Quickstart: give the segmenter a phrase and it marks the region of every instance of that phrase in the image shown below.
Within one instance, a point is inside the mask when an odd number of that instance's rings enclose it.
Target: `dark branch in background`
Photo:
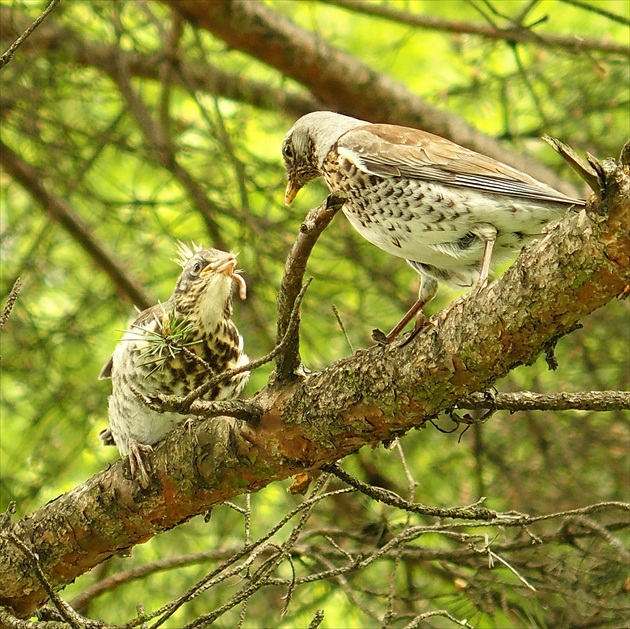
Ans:
[[[287,257],[277,300],[277,341],[285,343],[283,350],[276,359],[276,368],[269,381],[270,386],[295,378],[301,362],[299,352],[299,314],[295,327],[291,327],[295,305],[302,290],[302,283],[308,259],[317,240],[323,231],[330,223],[343,204],[342,200],[330,196],[324,203],[309,212],[301,226],[300,231]]]
[[[0,69],[2,69],[5,65],[11,61],[18,48],[22,45],[59,3],[61,0],[52,0],[48,6],[30,26],[20,35],[0,58]]]
[[[7,301],[0,316],[0,329],[3,327],[8,319],[17,299],[22,285],[21,283],[21,279],[17,278],[14,283],[8,296]]]
[[[607,11],[600,6],[594,5],[587,1],[575,0],[560,0],[566,4],[574,6],[584,10],[592,12],[624,25],[630,25],[630,20],[621,15]]]
[[[623,391],[594,391],[574,393],[543,394],[525,391],[514,393],[473,393],[457,403],[457,407],[461,409],[477,409],[506,410],[512,412],[538,410],[546,410],[559,411],[568,410],[591,411],[602,411],[625,410],[630,409],[630,393]]]
[[[399,23],[432,30],[460,34],[468,34],[496,40],[503,40],[511,44],[518,42],[535,44],[538,48],[561,49],[577,54],[586,50],[602,52],[612,55],[630,56],[630,47],[607,40],[597,40],[577,35],[571,36],[566,36],[549,33],[536,33],[523,26],[516,27],[513,23],[504,28],[496,28],[483,24],[453,21],[400,10],[386,4],[353,0],[321,0],[325,3],[343,8],[355,12],[382,18]],[[606,16],[611,18],[611,13]]]
[[[147,309],[155,302],[135,279],[131,277],[124,266],[117,261],[115,254],[111,252],[94,236],[90,227],[73,209],[66,200],[53,194],[44,186],[35,169],[10,148],[0,140],[0,162],[8,174],[32,196],[36,199],[42,210],[46,212],[50,218],[58,222],[76,241],[93,262],[109,276],[119,293],[128,299],[140,309]]]
[[[203,3],[196,0],[161,0],[178,11],[194,25],[208,30],[231,46],[246,53],[306,86],[326,107],[373,122],[386,122],[424,129],[513,166],[571,196],[577,196],[576,189],[536,160],[508,148],[472,127],[461,118],[439,109],[413,93],[403,84],[377,72],[348,53],[332,46],[324,39],[301,27],[263,3],[240,0],[215,0],[209,3]],[[369,85],[369,97],[365,96]]]
[[[107,71],[115,82],[128,105],[129,110],[142,130],[147,143],[158,163],[164,168],[171,172],[187,194],[191,202],[199,211],[204,220],[205,225],[212,240],[213,246],[226,251],[231,250],[226,244],[216,220],[218,214],[225,213],[223,209],[218,207],[210,201],[205,190],[178,161],[176,148],[169,140],[168,130],[155,119],[151,112],[143,103],[141,98],[131,85],[129,68],[125,66],[125,57],[116,54]]]
[[[201,62],[186,62],[186,81],[196,90],[247,104],[259,109],[277,112],[282,110],[292,117],[297,118],[311,111],[323,108],[323,104],[309,93],[288,87],[278,88],[269,83],[247,78],[242,73],[233,74],[205,60]],[[32,36],[28,44],[37,48],[40,55],[44,51],[61,53],[67,62],[88,67],[96,67],[108,72],[113,59],[118,56],[124,59],[124,64],[133,77],[160,81],[160,64],[164,57],[159,52],[151,56],[132,51],[124,51],[117,47],[95,42],[80,36],[79,32],[52,24],[47,24]],[[4,38],[16,36],[20,28],[26,28],[27,18],[13,8],[0,5],[0,35]],[[181,65],[172,76],[174,85],[185,87],[180,75]]]

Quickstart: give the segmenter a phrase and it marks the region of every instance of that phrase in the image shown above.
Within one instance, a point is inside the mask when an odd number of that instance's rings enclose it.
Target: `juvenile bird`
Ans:
[[[158,393],[166,395],[185,396],[212,377],[247,364],[248,358],[243,352],[243,340],[231,318],[233,285],[237,283],[242,300],[246,297],[246,282],[236,270],[236,258],[232,253],[179,244],[179,261],[183,270],[169,299],[140,313],[119,342],[112,356],[102,369],[100,379],[112,377],[112,394],[109,398],[109,427],[99,435],[105,445],[115,444],[123,457],[128,456],[132,475],[146,488],[150,483],[142,455],[176,426],[190,417],[174,412],[158,413],[147,406],[144,400]],[[202,397],[206,400],[224,400],[239,396],[246,383],[250,373],[244,372],[216,385]]]
[[[323,111],[308,114],[300,118],[285,136],[282,151],[288,178],[284,201],[289,205],[303,185],[322,175],[331,192],[345,200],[342,210],[354,228],[366,239],[386,252],[405,259],[421,277],[418,300],[388,335],[374,329],[373,338],[382,343],[391,342],[411,320],[416,315],[416,332],[424,321],[423,308],[436,294],[439,281],[458,287],[471,287],[476,282],[479,289],[486,286],[491,263],[500,261],[541,233],[544,225],[561,216],[568,208],[584,206],[584,200],[570,198],[520,171],[440,137],[417,129],[387,124],[374,124],[335,113]]]

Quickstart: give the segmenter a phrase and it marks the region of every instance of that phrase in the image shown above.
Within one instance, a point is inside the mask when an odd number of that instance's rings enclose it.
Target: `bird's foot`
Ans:
[[[397,338],[411,320],[415,317],[415,326],[410,338],[403,343],[404,346],[415,337],[424,323],[425,319],[423,309],[428,300],[426,299],[418,299],[391,331],[386,336],[381,330],[377,329],[372,331],[372,338],[378,343],[382,345],[389,344]]]
[[[425,317],[423,309],[416,314],[414,328],[406,339],[401,343],[400,347],[403,347],[410,343],[428,323]]]
[[[421,330],[426,322],[424,313],[421,306],[421,303],[417,302],[405,315],[399,322],[388,334],[384,334],[379,328],[372,330],[372,339],[381,345],[391,344],[400,334],[411,319],[415,317],[415,323],[414,328],[407,339],[399,345],[403,347],[413,340]],[[420,303],[420,307],[418,307],[418,303]]]
[[[474,296],[476,296],[484,289],[488,286],[489,282],[488,277],[484,277],[486,278],[480,278],[472,292]]]
[[[100,440],[104,446],[112,446],[116,445],[110,428],[108,428],[99,432],[98,436]]]
[[[200,418],[195,416],[186,418],[182,424],[183,429],[194,441],[197,446],[200,445],[196,431],[194,430],[197,425],[198,427]]]
[[[151,468],[148,462],[143,459],[144,455],[154,452],[152,446],[138,443],[135,439],[129,439],[129,453],[128,458],[131,475],[133,479],[137,480],[144,489],[148,488],[151,482],[149,474]]]

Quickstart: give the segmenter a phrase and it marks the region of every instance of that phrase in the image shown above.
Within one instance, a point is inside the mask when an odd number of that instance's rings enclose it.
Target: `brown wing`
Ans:
[[[572,199],[524,173],[491,158],[480,154],[435,135],[417,129],[385,124],[369,124],[349,131],[338,140],[338,149],[345,149],[354,153],[360,158],[365,169],[373,174],[385,177],[398,176],[438,182],[453,186],[464,187],[505,195],[571,204],[583,205],[583,201]]]

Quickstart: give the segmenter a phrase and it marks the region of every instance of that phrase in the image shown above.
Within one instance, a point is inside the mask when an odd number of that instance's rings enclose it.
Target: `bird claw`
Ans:
[[[143,460],[143,456],[154,451],[152,446],[138,443],[135,439],[130,439],[129,444],[129,452],[128,459],[131,477],[139,482],[143,489],[149,488],[151,481],[148,470],[151,470],[149,463]]]
[[[482,278],[478,281],[473,293],[476,296],[484,289],[488,286],[489,282],[488,278],[486,277],[487,278]]]

